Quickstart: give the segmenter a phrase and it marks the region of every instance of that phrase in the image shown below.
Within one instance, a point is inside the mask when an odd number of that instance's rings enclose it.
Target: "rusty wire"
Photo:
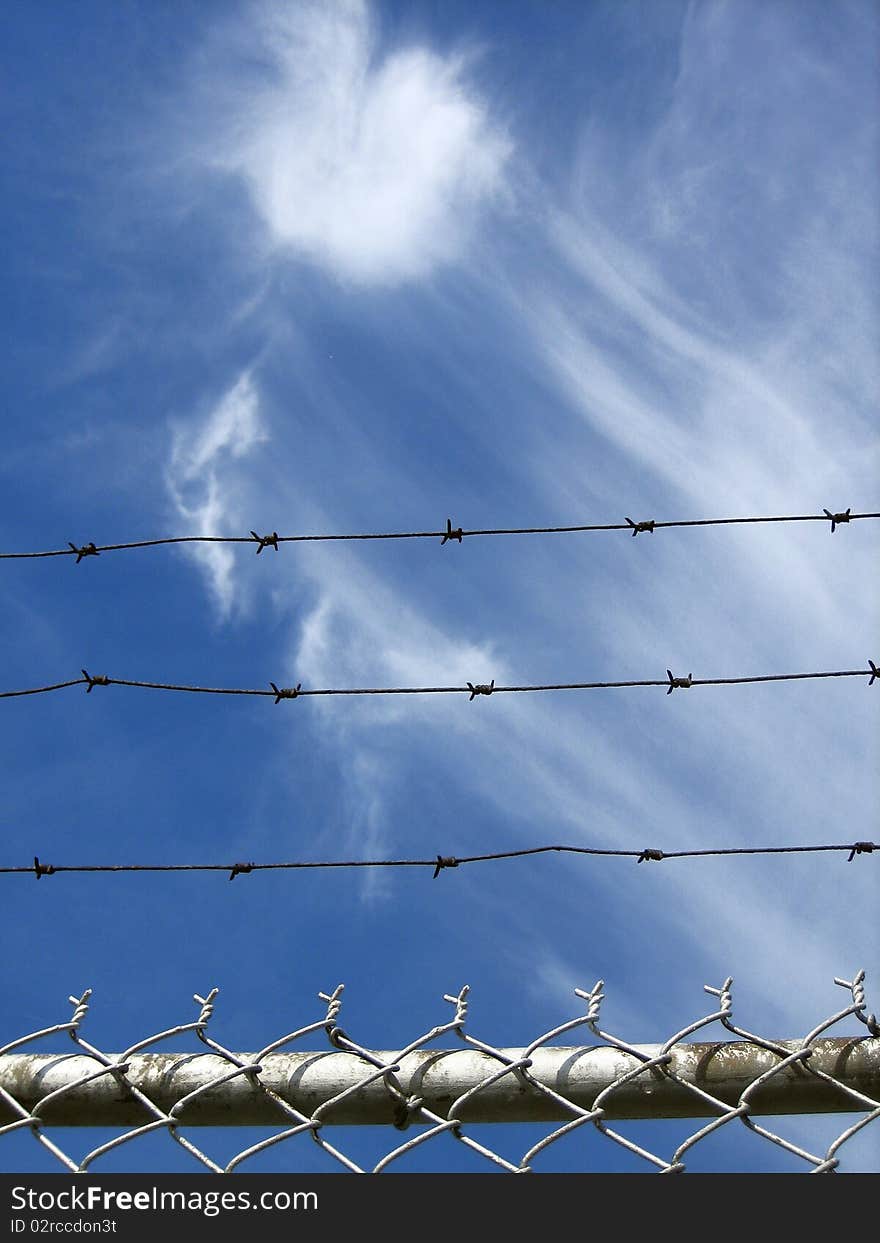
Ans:
[[[657,848],[615,849],[558,844],[465,856],[439,854],[430,858],[402,859],[293,861],[173,864],[47,864],[35,855],[32,865],[0,866],[0,874],[34,875],[38,878],[63,873],[88,873],[111,874],[135,872],[163,873],[174,872],[228,872],[228,879],[258,871],[372,868],[431,868],[435,880],[442,871],[471,864],[492,862],[557,853],[604,858],[630,858],[641,862],[714,857],[786,855],[847,852],[849,863],[857,856],[880,851],[880,843],[864,840],[844,843],[783,846],[706,848],[690,850],[666,851]]]
[[[636,1045],[599,1026],[605,983],[574,991],[584,1011],[542,1033],[523,1049],[504,1048],[470,1034],[468,986],[444,997],[453,1014],[393,1053],[367,1049],[339,1026],[343,985],[319,994],[321,1015],[251,1053],[233,1052],[210,1033],[219,989],[194,996],[198,1017],[140,1039],[119,1054],[107,1054],[81,1035],[91,1005],[91,990],[69,998],[73,1016],[0,1046],[0,1137],[28,1133],[53,1160],[75,1174],[87,1171],[102,1158],[149,1132],[163,1133],[201,1167],[215,1173],[232,1173],[259,1153],[283,1144],[291,1170],[296,1168],[297,1139],[309,1137],[334,1169],[379,1173],[440,1135],[448,1135],[481,1162],[510,1173],[541,1172],[544,1153],[565,1136],[597,1134],[661,1173],[684,1173],[692,1149],[721,1128],[743,1126],[816,1174],[839,1169],[841,1150],[857,1133],[880,1119],[880,1026],[866,1005],[863,970],[851,980],[835,978],[849,1000],[800,1040],[767,1040],[734,1023],[732,980],[704,988],[714,1004],[659,1045]],[[811,1152],[757,1119],[816,1112],[847,1115],[845,1127],[823,1151]],[[268,1126],[272,1133],[220,1162],[191,1137],[194,1127]],[[362,1123],[392,1125],[398,1135],[377,1164],[351,1152],[351,1130],[331,1144],[326,1129]],[[622,1130],[621,1120],[711,1119],[680,1142],[665,1140],[674,1151],[656,1152],[663,1134]],[[55,1128],[106,1125],[120,1132],[84,1154],[73,1156],[49,1135]],[[516,1131],[473,1134],[473,1124],[527,1121],[551,1124],[551,1129],[523,1152],[510,1150]],[[76,1053],[18,1053],[23,1047],[66,1033]],[[196,1037],[202,1052],[146,1052],[152,1046],[185,1036]],[[825,1035],[847,1018],[867,1029],[861,1037]],[[572,1048],[552,1043],[578,1029],[589,1035],[590,1044]],[[323,1032],[325,1045],[318,1050],[289,1047]],[[737,1039],[726,1044],[707,1035],[715,1024]],[[579,1161],[588,1169],[591,1151],[582,1141]],[[455,1047],[434,1043],[451,1036]],[[439,1163],[443,1147],[430,1148]]]
[[[880,519],[880,513],[853,513],[848,510],[833,512],[825,508],[821,514],[739,517],[661,521],[652,519],[635,521],[627,517],[624,522],[554,526],[466,529],[452,526],[452,519],[447,519],[446,530],[336,534],[314,534],[280,535],[275,531],[263,536],[252,530],[249,535],[235,536],[206,535],[166,537],[98,545],[93,541],[78,545],[69,540],[67,548],[38,551],[0,553],[0,559],[27,559],[74,556],[78,565],[84,558],[107,552],[171,545],[210,543],[256,545],[257,555],[269,546],[277,552],[281,543],[396,540],[409,539],[440,539],[441,544],[478,536],[512,536],[621,531],[636,535],[666,528],[685,528],[731,525],[812,522],[830,522],[832,534],[839,525],[862,519]]]
[[[273,699],[276,706],[284,699],[327,696],[467,694],[471,702],[476,696],[489,696],[493,694],[649,687],[664,687],[668,696],[674,689],[687,689],[698,686],[720,686],[851,677],[869,677],[869,687],[880,675],[880,668],[869,658],[868,668],[804,673],[755,675],[720,678],[693,678],[690,672],[685,676],[675,676],[668,669],[666,679],[655,679],[496,686],[495,682],[458,685],[411,687],[341,688],[302,689],[301,682],[294,688],[281,688],[271,681],[269,689],[200,686],[125,679],[101,675],[91,675],[83,668],[81,678],[25,689],[0,691],[0,699],[48,693],[83,684],[88,694],[97,686],[104,687],[114,685],[132,688],[201,694],[268,697]]]

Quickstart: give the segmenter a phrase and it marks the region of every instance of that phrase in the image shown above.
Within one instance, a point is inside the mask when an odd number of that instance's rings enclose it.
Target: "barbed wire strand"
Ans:
[[[782,846],[707,848],[691,850],[667,851],[654,848],[634,849],[616,849],[567,845],[548,845],[467,856],[437,855],[431,858],[407,859],[297,861],[178,864],[96,864],[52,865],[41,862],[37,855],[32,865],[0,866],[0,874],[27,874],[41,877],[60,873],[189,872],[229,872],[229,879],[256,871],[284,870],[379,868],[399,868],[408,867],[433,868],[435,880],[441,871],[467,865],[536,856],[553,852],[594,857],[634,858],[638,862],[733,856],[755,856],[847,852],[849,863],[858,855],[880,852],[880,843],[868,841],[830,844]]]
[[[279,535],[276,531],[262,537],[253,531],[247,536],[221,536],[217,535],[177,536],[98,545],[93,542],[81,545],[70,542],[67,548],[37,551],[0,553],[0,559],[31,559],[75,556],[78,564],[83,558],[106,552],[191,543],[256,544],[257,553],[268,547],[278,550],[278,545],[284,543],[392,540],[413,539],[440,539],[442,543],[478,536],[510,536],[622,531],[633,534],[650,533],[660,529],[756,524],[811,522],[831,522],[832,532],[839,525],[858,520],[880,518],[880,513],[869,512],[852,514],[849,510],[835,513],[825,510],[820,514],[765,516],[677,520],[651,520],[571,525],[473,529],[453,528],[450,518],[445,530],[365,533]]]
[[[25,689],[0,691],[0,699],[48,693],[79,685],[85,685],[89,694],[93,688],[115,685],[133,688],[199,694],[266,697],[273,698],[277,704],[283,699],[325,696],[462,694],[468,694],[470,699],[493,694],[649,687],[663,687],[669,695],[673,690],[697,687],[780,682],[852,677],[869,677],[869,686],[880,676],[880,667],[869,659],[867,669],[856,669],[786,674],[753,675],[722,678],[695,678],[690,674],[678,678],[667,669],[667,679],[651,679],[496,686],[494,682],[444,686],[302,689],[301,683],[292,688],[282,688],[270,682],[270,689],[215,687],[124,679],[101,675],[91,676],[84,670],[81,678]]]

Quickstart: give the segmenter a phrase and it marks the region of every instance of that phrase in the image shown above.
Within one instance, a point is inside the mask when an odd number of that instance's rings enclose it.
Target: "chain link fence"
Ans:
[[[704,989],[714,1000],[711,1008],[658,1045],[634,1045],[599,1026],[604,982],[587,991],[574,989],[584,1011],[517,1049],[498,1047],[467,1031],[469,988],[445,997],[451,1017],[394,1052],[365,1049],[340,1024],[343,986],[319,995],[321,1016],[249,1054],[229,1050],[213,1034],[217,989],[196,998],[197,1018],[151,1035],[118,1054],[107,1054],[83,1036],[91,992],[68,999],[75,1009],[68,1019],[0,1047],[0,1169],[6,1139],[29,1134],[51,1168],[90,1173],[102,1159],[132,1145],[128,1160],[138,1160],[136,1141],[156,1132],[201,1169],[218,1173],[237,1171],[271,1148],[283,1154],[286,1171],[302,1170],[303,1142],[318,1146],[325,1169],[360,1173],[407,1169],[405,1158],[428,1145],[435,1171],[446,1169],[439,1137],[452,1137],[481,1168],[516,1173],[540,1172],[564,1137],[591,1132],[635,1158],[639,1168],[666,1173],[686,1172],[696,1147],[726,1127],[743,1128],[786,1154],[805,1172],[824,1173],[839,1169],[841,1148],[880,1117],[880,1025],[866,1007],[863,970],[850,981],[836,979],[850,1000],[798,1040],[770,1040],[746,1030],[733,1020],[732,980]],[[846,1124],[821,1150],[810,1151],[766,1125],[766,1118],[781,1115],[841,1114]],[[698,1118],[700,1124],[662,1153],[618,1127],[619,1121]],[[367,1127],[390,1128],[394,1139],[377,1163],[345,1151],[337,1135],[350,1136]],[[272,1132],[220,1162],[201,1137],[211,1127],[228,1136],[257,1125]],[[69,1153],[74,1127],[109,1127],[118,1133],[79,1157]],[[74,1042],[73,1053],[21,1051],[65,1034]],[[160,1052],[154,1045],[194,1035],[198,1052]],[[540,1136],[515,1152],[507,1138],[539,1125]],[[557,1044],[574,1032],[589,1033],[590,1045]],[[838,1024],[856,1019],[858,1035],[840,1035]]]

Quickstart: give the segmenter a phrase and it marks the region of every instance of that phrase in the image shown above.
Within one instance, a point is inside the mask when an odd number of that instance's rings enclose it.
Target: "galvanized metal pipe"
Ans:
[[[147,1112],[125,1085],[138,1089],[166,1115],[184,1097],[234,1069],[226,1059],[212,1054],[147,1053],[131,1056],[124,1074],[103,1074],[77,1086],[78,1081],[101,1070],[101,1063],[83,1054],[14,1054],[0,1057],[0,1126],[22,1118],[3,1097],[4,1091],[30,1113],[56,1126],[133,1126],[148,1120]],[[201,1093],[177,1115],[182,1126],[277,1126],[285,1123],[285,1114],[254,1079],[307,1117],[365,1079],[373,1069],[355,1054],[328,1051],[270,1053],[262,1059],[259,1076],[241,1074]],[[715,1118],[721,1114],[655,1067],[624,1083],[619,1082],[642,1064],[634,1055],[609,1047],[541,1047],[531,1054],[530,1076],[581,1108],[590,1110],[600,1093],[620,1083],[601,1103],[606,1119]],[[845,1087],[880,1102],[880,1038],[814,1040],[809,1058],[786,1067],[749,1095],[752,1114],[864,1113],[871,1105],[857,1103],[841,1089]],[[398,1067],[394,1078],[405,1096],[421,1098],[426,1108],[446,1118],[457,1099],[502,1069],[500,1060],[471,1048],[419,1050],[400,1059],[392,1050],[373,1053],[382,1063]],[[776,1054],[747,1042],[684,1043],[670,1050],[669,1072],[734,1107],[745,1090],[780,1063]],[[575,1116],[511,1071],[470,1097],[456,1114],[464,1122],[560,1122]],[[392,1124],[395,1118],[395,1099],[380,1078],[353,1092],[320,1116],[324,1125]],[[660,1045],[643,1045],[638,1050],[652,1059],[660,1055]],[[524,1057],[523,1049],[498,1050],[513,1062]],[[802,1047],[798,1041],[779,1041],[791,1053]],[[252,1063],[253,1054],[236,1054],[243,1062]],[[836,1084],[825,1081],[816,1071],[832,1077]],[[46,1097],[63,1089],[44,1105]]]

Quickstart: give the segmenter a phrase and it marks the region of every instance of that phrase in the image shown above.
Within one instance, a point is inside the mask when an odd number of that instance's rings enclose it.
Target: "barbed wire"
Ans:
[[[220,695],[267,697],[274,699],[276,706],[283,700],[323,696],[364,696],[467,694],[470,700],[494,694],[650,687],[664,687],[668,696],[674,690],[705,686],[717,686],[856,677],[869,677],[869,687],[880,675],[880,667],[869,659],[868,668],[804,673],[753,675],[722,678],[694,678],[690,672],[685,676],[676,676],[667,668],[667,679],[651,679],[520,685],[495,685],[495,681],[443,686],[303,689],[301,682],[293,687],[280,687],[274,682],[269,683],[270,689],[216,687],[124,679],[102,675],[91,675],[83,668],[81,678],[25,689],[0,691],[0,699],[44,694],[83,684],[89,694],[96,687],[117,686],[173,692]]]
[[[467,865],[557,853],[596,857],[634,858],[638,862],[733,856],[758,856],[842,852],[848,852],[848,863],[858,855],[880,851],[880,844],[868,840],[843,843],[813,845],[706,848],[690,850],[667,851],[656,848],[616,849],[556,844],[466,856],[444,855],[440,853],[430,858],[404,859],[296,861],[172,864],[92,864],[54,865],[43,863],[35,854],[32,865],[0,866],[0,874],[34,875],[38,878],[63,873],[99,873],[110,874],[136,872],[162,873],[181,872],[225,872],[230,881],[241,875],[259,871],[282,870],[430,867],[436,880],[441,871]]]
[[[67,548],[37,551],[0,553],[0,559],[30,559],[74,556],[78,565],[83,559],[107,552],[171,545],[202,543],[243,544],[256,545],[257,556],[268,547],[277,552],[282,543],[397,540],[410,539],[440,539],[442,544],[479,536],[512,536],[562,534],[613,531],[624,531],[634,536],[666,528],[687,528],[732,525],[811,522],[830,522],[832,534],[840,525],[859,520],[880,518],[880,513],[853,513],[848,510],[833,512],[824,508],[821,514],[739,517],[661,521],[653,519],[638,521],[627,518],[622,522],[553,526],[466,529],[454,526],[448,517],[445,530],[335,534],[312,534],[280,535],[275,531],[262,536],[253,530],[246,536],[201,535],[166,537],[98,545],[94,541],[79,545],[69,540]]]
[[[101,1158],[149,1132],[165,1133],[181,1151],[213,1173],[231,1173],[260,1153],[281,1144],[290,1154],[298,1137],[308,1136],[330,1161],[353,1173],[380,1172],[440,1135],[449,1135],[475,1158],[511,1174],[540,1171],[539,1157],[567,1135],[596,1133],[661,1173],[686,1173],[685,1157],[703,1140],[729,1125],[742,1126],[819,1174],[837,1170],[843,1145],[880,1118],[880,1026],[866,1007],[863,969],[852,980],[834,979],[850,996],[848,1001],[800,1040],[768,1040],[734,1024],[732,978],[703,990],[715,1000],[711,1009],[658,1045],[635,1045],[599,1026],[605,983],[573,991],[586,1010],[541,1034],[524,1048],[506,1048],[474,1036],[468,1031],[469,985],[443,997],[453,1015],[392,1053],[363,1047],[338,1025],[344,985],[318,994],[322,1015],[252,1053],[233,1052],[209,1034],[219,989],[193,996],[199,1010],[195,1020],[157,1031],[117,1054],[106,1054],[80,1034],[91,1005],[91,989],[68,999],[75,1011],[66,1021],[35,1031],[0,1047],[0,1137],[29,1133],[50,1157],[72,1172],[87,1172]],[[857,1115],[823,1152],[812,1153],[757,1121],[758,1117],[818,1113]],[[664,1156],[648,1148],[647,1127],[634,1136],[609,1123],[662,1118],[711,1119]],[[257,1126],[273,1131],[221,1164],[190,1138],[193,1128]],[[551,1122],[553,1128],[519,1156],[472,1132],[475,1123]],[[377,1161],[361,1156],[351,1129],[331,1145],[327,1127],[357,1127],[365,1123],[412,1132]],[[122,1132],[76,1158],[46,1134],[54,1127],[109,1126]],[[73,1055],[18,1053],[25,1045],[67,1034],[77,1048]],[[204,1052],[145,1052],[154,1044],[195,1035]],[[687,1038],[718,1023],[735,1040],[687,1043]],[[851,1017],[866,1029],[865,1036],[825,1036],[830,1028]],[[591,1045],[567,1048],[551,1042],[581,1028],[591,1033]],[[327,1043],[321,1050],[289,1050],[290,1045],[322,1032]],[[435,1042],[452,1035],[456,1047],[436,1047]],[[516,1142],[517,1131],[497,1138]]]

